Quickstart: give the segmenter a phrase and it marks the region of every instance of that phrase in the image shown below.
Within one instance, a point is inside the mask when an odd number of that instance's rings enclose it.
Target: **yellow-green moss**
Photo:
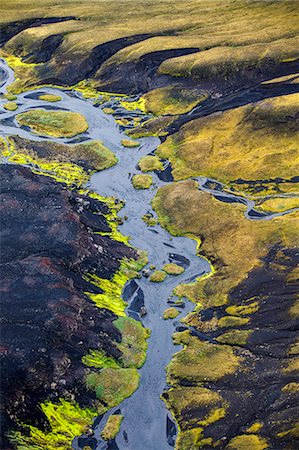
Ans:
[[[288,361],[287,361],[286,365],[283,370],[284,373],[298,373],[299,371],[299,358],[294,357]]]
[[[268,212],[284,212],[295,208],[299,208],[299,197],[278,197],[276,198],[270,198],[263,200],[260,202],[256,203],[257,207],[256,209],[257,209]]]
[[[221,328],[232,327],[238,327],[246,324],[250,321],[249,320],[248,318],[244,318],[233,316],[223,316],[225,317],[221,317],[218,322],[218,326]]]
[[[57,102],[63,99],[62,98],[62,97],[58,95],[50,94],[43,94],[39,96],[39,100],[41,100],[49,102]]]
[[[147,172],[156,170],[160,171],[163,170],[163,164],[157,156],[147,155],[149,156],[143,156],[139,161],[138,165],[141,171],[143,172]]]
[[[246,432],[249,433],[250,433],[254,434],[259,432],[263,426],[263,424],[259,422],[254,422],[251,426],[247,428]]]
[[[168,308],[163,312],[163,316],[162,316],[164,320],[173,319],[177,317],[180,313],[181,312],[177,309],[173,307],[169,307],[171,308]]]
[[[198,175],[205,176],[227,183],[231,183],[236,179],[253,180],[260,180],[279,177],[289,179],[299,170],[298,157],[296,123],[296,116],[298,112],[297,94],[288,95],[265,100],[256,104],[251,104],[227,111],[221,114],[212,115],[191,121],[185,125],[176,133],[168,137],[164,143],[159,146],[156,152],[159,157],[170,160],[173,168],[172,174],[176,180],[183,179]],[[282,183],[278,185],[281,191],[296,190],[296,186],[290,187]],[[243,190],[247,189],[247,185],[242,185]],[[237,185],[231,184],[237,189]]]
[[[150,279],[151,282],[163,282],[165,279],[167,275],[166,272],[165,272],[161,270],[156,270],[151,274]]]
[[[17,103],[10,101],[12,102],[5,103],[3,106],[4,109],[8,111],[14,111],[18,109],[18,107]]]
[[[17,99],[17,96],[13,94],[7,93],[8,94],[4,94],[4,97],[9,101],[13,101]]]
[[[124,100],[120,102],[120,105],[127,110],[132,111],[141,110],[139,111],[145,112],[145,102],[144,98],[140,98],[139,100],[135,101],[128,101]]]
[[[242,346],[247,344],[248,338],[249,338],[253,331],[251,330],[232,330],[217,337],[216,339],[218,342],[230,345],[238,345]]]
[[[196,90],[188,89],[177,86],[169,86],[165,87],[159,88],[150,91],[144,95],[145,104],[145,108],[147,112],[157,115],[175,115],[187,113],[200,103],[206,99],[207,95],[203,93],[200,93]]]
[[[82,362],[87,366],[101,369],[104,368],[119,368],[121,367],[119,363],[112,357],[107,357],[105,353],[103,351],[97,350],[90,350],[88,354],[84,356],[83,355]]]
[[[87,387],[94,391],[98,400],[106,410],[115,406],[122,402],[126,398],[133,394],[133,392],[139,387],[139,375],[136,368],[115,369],[111,368],[106,368],[98,372],[90,372],[86,378]]]
[[[135,141],[127,139],[125,139],[121,140],[121,142],[122,146],[130,148],[132,148],[140,146],[140,143],[137,141]]]
[[[72,440],[77,436],[83,434],[91,423],[94,417],[98,414],[96,409],[81,408],[78,404],[69,402],[65,400],[61,399],[58,404],[47,401],[40,405],[41,409],[49,423],[49,430],[43,431],[34,426],[23,424],[24,428],[28,431],[26,434],[18,431],[11,433],[10,439],[16,446],[17,450],[37,450],[41,449],[54,450],[69,450]]]
[[[22,126],[27,126],[36,134],[55,137],[73,137],[87,130],[88,128],[88,124],[85,118],[82,114],[68,111],[51,111],[40,109],[35,109],[19,114],[16,116],[18,123]]]
[[[139,138],[149,136],[164,136],[168,134],[166,128],[179,116],[160,116],[147,120],[141,124],[135,123],[135,128],[126,131],[127,135],[133,138]]]
[[[291,394],[299,392],[299,383],[295,382],[290,382],[292,383],[289,383],[282,388],[282,392],[291,393]]]
[[[183,332],[174,334],[174,343],[183,345],[184,349],[174,355],[171,361],[167,367],[167,380],[169,384],[174,385],[183,380],[187,380],[194,383],[206,381],[217,381],[226,375],[233,374],[238,368],[241,358],[235,355],[234,351],[230,346],[210,344],[202,341],[198,338],[191,335],[188,330]]]
[[[245,435],[240,435],[233,438],[231,440],[227,446],[226,445],[225,449],[230,450],[246,450],[250,449],[259,450],[264,450],[268,448],[269,448],[269,446],[266,439],[258,436],[254,434],[247,435],[243,434]]]
[[[233,315],[238,315],[236,316],[242,315],[240,316],[252,314],[258,311],[259,307],[259,303],[257,301],[253,301],[255,302],[249,303],[246,305],[234,305],[228,306],[225,310],[228,314]]]
[[[178,275],[182,274],[185,270],[183,267],[178,265],[174,263],[170,263],[163,266],[163,271],[170,275]]]
[[[114,113],[114,109],[113,109],[109,107],[105,107],[102,109],[105,114],[109,114],[109,115]]]
[[[132,177],[132,183],[135,189],[149,189],[151,186],[153,182],[152,176],[147,174],[137,174]]]
[[[102,438],[105,440],[109,440],[114,439],[117,435],[120,429],[121,424],[123,420],[124,416],[119,414],[114,414],[108,417],[108,419],[101,434]]]
[[[149,213],[150,214],[146,214],[142,216],[142,220],[147,224],[147,226],[151,227],[156,225],[157,224],[157,220],[153,217],[153,215]]]
[[[129,317],[119,317],[114,323],[121,333],[122,338],[120,343],[114,343],[117,347],[122,353],[121,361],[124,367],[128,368],[131,367],[135,367],[140,368],[144,364],[146,357],[147,343],[147,339],[150,334],[150,330],[143,327],[141,323]]]

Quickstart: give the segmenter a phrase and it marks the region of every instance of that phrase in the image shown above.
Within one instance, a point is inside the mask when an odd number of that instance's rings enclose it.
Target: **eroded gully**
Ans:
[[[101,108],[96,108],[90,100],[84,99],[79,93],[46,87],[19,94],[17,101],[18,110],[14,112],[5,111],[2,106],[7,100],[0,100],[0,135],[5,136],[15,135],[32,140],[50,140],[71,144],[79,141],[100,140],[117,155],[119,162],[113,167],[93,175],[87,186],[103,196],[113,196],[125,201],[125,205],[120,214],[128,218],[119,228],[122,233],[129,236],[132,245],[148,252],[149,263],[154,265],[159,269],[167,262],[174,262],[185,267],[185,273],[175,277],[168,276],[163,283],[152,283],[145,277],[132,281],[126,285],[123,295],[128,304],[126,313],[140,321],[139,308],[144,305],[148,314],[142,318],[143,325],[152,331],[148,342],[147,360],[140,370],[140,385],[133,395],[95,421],[94,426],[94,437],[82,436],[74,439],[73,448],[78,449],[88,445],[97,450],[113,449],[148,450],[167,450],[173,448],[175,437],[175,425],[160,396],[166,385],[165,368],[179,347],[173,345],[171,337],[174,331],[183,327],[179,320],[188,312],[192,310],[194,305],[186,301],[183,307],[179,307],[180,315],[174,320],[162,320],[163,311],[169,306],[168,301],[175,286],[179,283],[190,282],[210,271],[210,264],[204,259],[196,256],[196,242],[185,237],[171,237],[169,233],[158,225],[149,228],[142,220],[143,215],[150,212],[155,215],[151,207],[151,202],[157,189],[165,183],[155,173],[153,188],[149,190],[135,190],[131,183],[131,178],[134,173],[138,173],[137,164],[140,158],[153,152],[160,142],[158,138],[152,137],[138,139],[141,145],[137,148],[124,148],[121,144],[121,140],[126,138],[124,131],[117,125],[113,117],[104,113]],[[89,125],[88,131],[73,139],[57,139],[47,138],[32,134],[28,129],[20,128],[15,118],[16,114],[36,107],[51,109],[62,109],[79,112],[85,116]],[[119,409],[124,416],[120,432],[113,442],[107,443],[101,439],[100,433],[109,415]],[[13,80],[13,71],[0,59],[1,79],[0,92],[5,93],[7,87]],[[59,94],[63,99],[55,105],[38,99],[40,93]],[[207,179],[199,178],[199,188],[207,191],[220,198],[218,190],[209,189]],[[242,197],[242,202],[247,205],[247,218],[256,218],[254,213],[251,217],[248,211],[253,209],[252,201]],[[240,196],[225,192],[222,196],[231,201],[240,201]],[[261,220],[270,216],[259,216]]]

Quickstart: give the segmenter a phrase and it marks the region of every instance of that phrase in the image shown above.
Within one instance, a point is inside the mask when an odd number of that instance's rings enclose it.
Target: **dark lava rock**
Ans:
[[[1,180],[1,273],[2,277],[1,292],[1,340],[2,398],[1,427],[3,435],[19,421],[44,426],[44,418],[37,405],[47,398],[53,400],[61,396],[75,397],[80,404],[88,405],[91,400],[87,394],[84,383],[84,367],[80,359],[91,348],[101,348],[118,359],[120,352],[113,344],[113,340],[119,341],[121,336],[112,323],[116,316],[111,311],[99,308],[83,293],[101,291],[82,278],[83,273],[92,272],[103,278],[110,278],[119,267],[121,257],[136,257],[134,250],[105,236],[93,233],[100,230],[109,231],[109,227],[101,211],[107,214],[107,206],[97,201],[70,191],[63,185],[45,176],[33,174],[29,168],[3,164],[0,168]],[[0,448],[10,448],[4,437]]]

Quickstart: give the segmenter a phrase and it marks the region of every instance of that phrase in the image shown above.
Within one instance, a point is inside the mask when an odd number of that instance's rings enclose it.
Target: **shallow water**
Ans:
[[[175,429],[170,415],[160,397],[166,385],[165,368],[170,361],[172,355],[181,348],[173,345],[171,335],[180,324],[179,319],[194,308],[192,303],[186,301],[185,308],[180,308],[181,314],[174,320],[163,321],[162,317],[163,311],[169,306],[167,302],[174,288],[178,283],[189,282],[210,271],[210,265],[206,260],[196,256],[196,243],[188,238],[180,237],[171,237],[168,232],[159,226],[147,227],[141,217],[148,212],[153,213],[151,202],[157,189],[166,183],[167,176],[153,174],[154,184],[150,190],[135,190],[131,183],[131,175],[138,172],[136,166],[141,156],[152,153],[161,142],[157,137],[139,138],[140,148],[124,148],[121,144],[121,140],[127,137],[117,124],[112,116],[104,114],[101,107],[94,107],[91,100],[83,99],[80,94],[49,87],[43,88],[20,94],[17,100],[18,110],[14,112],[5,111],[2,106],[7,100],[0,100],[0,135],[6,136],[14,135],[33,140],[52,140],[57,142],[72,143],[84,140],[100,140],[118,156],[119,163],[111,168],[93,175],[88,183],[89,187],[104,196],[114,196],[125,201],[125,207],[121,210],[120,215],[129,217],[119,228],[122,233],[130,236],[132,245],[148,252],[149,263],[156,265],[159,270],[167,262],[176,262],[186,269],[184,273],[176,277],[168,276],[163,283],[152,283],[145,277],[130,282],[125,289],[125,298],[128,303],[127,314],[141,321],[138,312],[142,303],[146,306],[148,314],[142,318],[142,323],[151,330],[146,362],[140,370],[140,387],[132,396],[105,414],[101,420],[96,420],[94,437],[90,438],[82,436],[73,442],[73,448],[78,449],[88,445],[95,449],[165,450],[173,448]],[[64,109],[79,112],[85,116],[89,124],[89,129],[77,139],[58,139],[42,137],[31,133],[28,129],[20,128],[15,119],[16,114],[35,107]],[[219,182],[216,189],[210,189],[207,185],[207,178],[198,177],[199,188],[212,194],[221,201],[238,202],[246,205],[245,216],[250,219],[269,219],[281,214],[268,215],[254,211],[254,201],[223,190],[223,186]],[[121,431],[114,442],[109,444],[100,439],[100,433],[109,415],[119,409],[124,416]],[[0,59],[0,94],[13,80],[13,71],[9,69],[4,61]],[[37,99],[43,93],[62,95],[62,100],[53,104]]]

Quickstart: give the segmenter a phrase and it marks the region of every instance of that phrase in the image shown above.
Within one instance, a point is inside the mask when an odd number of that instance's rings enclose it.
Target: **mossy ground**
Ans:
[[[137,174],[132,177],[132,183],[135,189],[149,189],[151,186],[153,182],[152,177],[151,175],[143,174]]]
[[[280,178],[288,180],[298,171],[298,150],[296,144],[298,137],[296,126],[298,111],[297,94],[292,94],[262,101],[258,103],[245,106],[191,121],[182,127],[179,132],[167,138],[165,142],[159,146],[156,152],[159,157],[169,159],[173,168],[172,174],[176,180],[183,179],[198,175],[209,177],[238,188],[234,181],[240,179],[253,181]],[[291,188],[296,189],[296,185],[290,186],[281,182],[278,187],[281,193]],[[245,183],[241,189],[246,190]],[[265,190],[269,188],[265,182]]]
[[[125,139],[121,140],[121,142],[122,146],[126,147],[131,148],[139,147],[140,145],[141,144],[137,141],[126,139]]]
[[[147,172],[156,170],[159,171],[163,170],[163,164],[157,156],[147,155],[148,156],[144,156],[139,160],[138,165],[141,171],[143,172]]]
[[[114,414],[110,416],[109,417],[101,434],[102,438],[105,440],[110,440],[115,438],[119,431],[123,419],[123,415],[119,414]]]
[[[85,118],[82,114],[68,111],[49,111],[41,109],[34,109],[20,114],[16,116],[18,123],[22,126],[28,126],[35,134],[59,138],[60,137],[72,137],[84,132],[88,129],[88,124]]]
[[[150,281],[155,283],[162,282],[164,281],[167,275],[163,270],[157,270],[153,272],[150,277]]]
[[[178,265],[174,263],[169,263],[163,266],[163,271],[170,275],[179,275],[183,273],[184,272],[184,268],[183,267]]]
[[[39,100],[41,100],[49,102],[57,102],[61,100],[62,98],[61,96],[53,94],[43,94],[39,96]]]
[[[10,101],[12,102],[5,103],[3,106],[4,109],[8,111],[14,111],[18,109],[18,107],[17,103]]]
[[[180,313],[181,312],[177,309],[173,307],[169,308],[168,308],[163,312],[163,316],[162,316],[164,320],[173,319],[177,317]]]

